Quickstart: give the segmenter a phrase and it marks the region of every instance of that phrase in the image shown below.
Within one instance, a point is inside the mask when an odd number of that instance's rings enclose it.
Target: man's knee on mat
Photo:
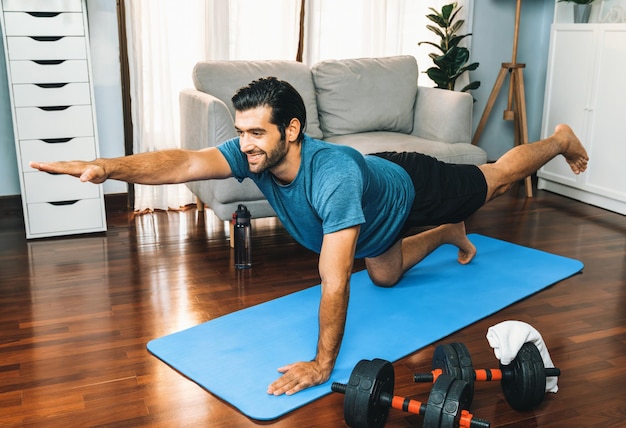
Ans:
[[[370,278],[373,283],[378,286],[387,288],[395,286],[400,280],[403,274],[399,271],[394,271],[388,268],[380,268],[380,266],[370,262],[366,259],[366,267]]]
[[[399,282],[400,278],[400,277],[394,278],[396,277],[388,277],[376,276],[372,275],[372,273],[368,271],[370,278],[375,285],[381,287],[390,288],[394,286]]]
[[[402,257],[401,240],[399,240],[390,248],[384,253],[376,257],[370,258],[365,258],[365,264],[371,281],[376,285],[382,287],[393,287],[399,282],[403,274],[402,263]]]

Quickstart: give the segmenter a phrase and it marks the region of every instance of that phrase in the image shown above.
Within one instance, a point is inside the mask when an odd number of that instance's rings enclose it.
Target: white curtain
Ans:
[[[303,62],[309,65],[327,59],[357,58],[406,54],[415,56],[423,71],[433,63],[427,55],[434,49],[426,45],[418,46],[419,41],[438,41],[435,34],[426,29],[426,25],[433,23],[425,17],[430,13],[429,6],[438,10],[453,0],[305,0],[305,41]],[[295,59],[299,34],[299,20],[301,0],[207,0],[208,59],[235,60],[276,59]],[[464,34],[471,32],[472,0],[456,0],[462,8],[458,17],[465,20]]]
[[[306,0],[306,9],[305,18],[306,22],[304,62],[310,65],[323,60],[333,59],[402,55],[412,55],[416,57],[420,70],[424,71],[434,64],[427,55],[435,49],[428,45],[418,46],[418,42],[425,41],[439,42],[437,36],[426,28],[426,25],[435,25],[425,17],[431,13],[430,7],[440,11],[442,6],[452,3],[452,0],[340,0]],[[463,7],[456,18],[466,20],[462,33],[471,33],[472,0],[458,0],[457,4]],[[420,74],[419,81],[422,86],[435,86],[426,74]]]
[[[297,51],[299,35],[300,5],[301,0],[207,0],[207,24],[209,43],[207,54],[207,59],[218,60],[262,60],[272,59],[295,60]]]
[[[179,108],[178,95],[181,89],[192,86],[191,71],[196,62],[203,60],[218,60],[295,59],[298,46],[301,0],[125,0],[131,86],[131,101],[135,153],[179,147]],[[432,23],[425,17],[431,7],[438,10],[453,0],[306,0],[304,62],[310,66],[322,60],[407,54],[416,56],[421,72],[433,65],[427,54],[433,49],[426,45],[418,46],[419,41],[437,41],[436,36],[425,27]],[[150,186],[136,185],[135,210],[177,208],[193,202],[194,198],[184,185]],[[457,0],[463,7],[459,17],[467,21],[463,33],[471,32],[472,0]],[[434,86],[425,73],[420,73],[420,85]]]
[[[195,63],[204,57],[206,51],[204,0],[187,0],[180,2],[169,0],[125,0],[130,78],[131,104],[133,128],[133,152],[138,153],[180,147],[178,92],[182,89],[191,86],[191,71]],[[171,208],[175,209],[194,202],[194,197],[185,185],[169,185],[155,186],[135,185],[135,210],[139,211]]]

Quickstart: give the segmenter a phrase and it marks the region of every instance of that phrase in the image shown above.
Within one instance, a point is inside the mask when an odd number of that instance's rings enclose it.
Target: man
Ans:
[[[458,261],[463,264],[469,263],[477,251],[466,235],[463,220],[485,203],[507,190],[511,184],[531,174],[555,156],[562,154],[576,175],[586,169],[588,157],[583,146],[568,126],[559,124],[551,137],[531,144],[515,147],[494,163],[478,166],[445,164],[427,156],[414,153],[382,153],[364,157],[353,149],[316,140],[304,135],[306,116],[303,100],[291,85],[275,78],[256,80],[238,91],[233,98],[235,110],[235,126],[239,136],[218,146],[197,151],[173,150],[138,154],[121,158],[49,163],[32,162],[31,166],[43,171],[69,174],[94,183],[112,179],[144,184],[182,183],[187,181],[235,177],[239,179],[251,178],[265,195],[286,228],[302,245],[319,253],[319,268],[322,292],[319,310],[319,332],[316,357],[311,361],[294,363],[277,369],[284,374],[268,387],[268,394],[291,394],[329,380],[343,337],[349,294],[349,284],[354,258],[364,258],[371,280],[379,286],[394,286],[405,272],[442,244],[449,243],[459,248]],[[402,238],[409,226],[439,226],[413,236]]]

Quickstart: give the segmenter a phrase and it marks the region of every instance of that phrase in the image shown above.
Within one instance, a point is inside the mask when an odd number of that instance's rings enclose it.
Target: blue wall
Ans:
[[[0,196],[19,194],[20,192],[18,173],[12,122],[11,110],[10,106],[6,68],[4,64],[4,48],[3,43],[0,43]]]

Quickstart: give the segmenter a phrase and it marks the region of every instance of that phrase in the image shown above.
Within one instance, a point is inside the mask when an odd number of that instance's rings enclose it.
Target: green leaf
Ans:
[[[464,67],[463,66],[464,71],[472,71],[477,69],[479,65],[479,63],[477,62],[470,64]]]
[[[447,21],[445,22],[450,22],[450,17],[452,12],[456,6],[456,2],[451,4],[445,5],[442,8],[442,14],[441,12],[442,17]]]
[[[443,54],[444,52],[442,48],[438,45],[432,42],[428,41],[418,42],[418,46],[420,46],[423,44],[427,44],[432,46],[436,48]],[[435,54],[436,57],[439,54]],[[432,56],[432,53],[431,54]]]
[[[461,21],[457,21],[452,25],[450,27],[453,33],[455,33],[459,31],[463,25],[464,24],[464,20],[459,20]]]
[[[451,38],[450,39],[448,43],[449,48],[451,48],[455,46],[458,46],[459,44],[467,35],[461,35],[459,36],[454,36]]]
[[[448,24],[446,20],[440,16],[434,15],[429,15],[428,18],[440,27],[445,28],[449,25]]]
[[[434,33],[442,39],[446,38],[445,37],[444,33],[438,28],[430,25],[428,25],[425,27]]]
[[[461,89],[461,92],[466,92],[469,90],[474,90],[479,88],[480,86],[480,82],[478,81],[474,81],[465,86]]]
[[[466,63],[469,59],[470,54],[467,48],[455,46],[447,52],[444,56],[448,57],[450,61],[454,64],[456,70],[458,69]]]
[[[443,73],[440,69],[434,68],[429,68],[426,72],[430,79],[434,81],[438,86],[439,87],[446,87],[449,80],[447,74]]]
[[[462,6],[458,8],[451,17],[449,21],[450,22],[454,21],[457,15],[460,11],[462,8]],[[456,3],[454,3],[454,4],[456,8]],[[465,22],[463,21],[461,20],[461,22]]]

